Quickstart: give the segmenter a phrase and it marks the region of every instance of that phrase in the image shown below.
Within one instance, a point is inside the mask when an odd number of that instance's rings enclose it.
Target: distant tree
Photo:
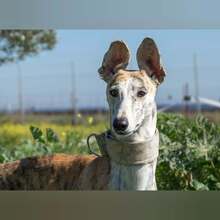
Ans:
[[[53,48],[55,46],[56,42],[56,33],[52,30],[0,30],[0,66],[6,63],[11,62],[16,62],[14,61],[22,60],[29,56],[35,55],[44,50],[49,50]]]

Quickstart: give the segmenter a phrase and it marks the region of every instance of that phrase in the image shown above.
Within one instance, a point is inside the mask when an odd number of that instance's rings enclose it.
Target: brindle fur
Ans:
[[[0,166],[0,189],[3,190],[95,190],[102,190],[106,189],[108,181],[110,170],[110,166],[109,161],[106,157],[84,156],[75,156],[63,154],[56,154],[58,155],[48,156],[27,158],[10,163],[2,164]]]

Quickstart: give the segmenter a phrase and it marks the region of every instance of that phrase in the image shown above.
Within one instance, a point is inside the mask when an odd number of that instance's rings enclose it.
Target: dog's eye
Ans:
[[[116,89],[111,89],[113,90],[109,90],[111,91],[109,92],[112,97],[117,97],[118,95],[118,90]]]
[[[137,95],[138,97],[142,97],[146,95],[146,92],[142,90],[138,91]]]

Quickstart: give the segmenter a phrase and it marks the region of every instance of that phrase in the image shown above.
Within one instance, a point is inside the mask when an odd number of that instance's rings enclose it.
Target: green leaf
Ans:
[[[47,128],[46,130],[46,134],[47,140],[48,142],[55,143],[59,142],[59,139],[57,135],[51,128]]]
[[[216,187],[219,191],[220,189],[220,183],[218,183],[220,182],[216,183]]]
[[[32,126],[30,126],[30,130],[32,135],[34,139],[34,140],[38,141],[42,143],[45,143],[45,141],[43,137],[43,133],[39,128]]]
[[[5,161],[5,157],[4,156],[0,154],[0,163],[3,163]]]
[[[206,191],[210,190],[209,189],[207,186],[200,182],[194,179],[193,181],[192,179],[192,185],[194,189],[195,187],[195,190]]]

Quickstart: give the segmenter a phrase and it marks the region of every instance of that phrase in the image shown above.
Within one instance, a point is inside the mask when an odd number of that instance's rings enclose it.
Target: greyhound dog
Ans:
[[[1,165],[0,170],[0,189],[68,189],[90,190],[94,189],[99,190],[157,190],[155,176],[159,142],[158,132],[156,127],[157,115],[155,100],[156,91],[159,84],[164,81],[165,72],[160,62],[160,57],[159,52],[155,43],[151,38],[145,38],[140,45],[137,51],[137,62],[140,70],[126,70],[130,57],[129,50],[125,43],[121,41],[112,42],[104,57],[102,64],[98,71],[101,77],[107,84],[106,94],[109,106],[110,124],[110,130],[106,136],[104,154],[100,158],[93,155],[87,156],[70,156],[61,154],[32,159],[31,158],[15,162],[11,165],[12,173],[17,173],[18,178],[9,179],[14,175],[8,175],[6,170],[10,170],[10,164]],[[33,169],[37,167],[44,167],[43,171],[40,169]],[[37,172],[37,179],[32,177]],[[24,173],[29,180],[25,180]],[[7,180],[11,183],[6,185]],[[10,187],[5,187],[10,184]]]

